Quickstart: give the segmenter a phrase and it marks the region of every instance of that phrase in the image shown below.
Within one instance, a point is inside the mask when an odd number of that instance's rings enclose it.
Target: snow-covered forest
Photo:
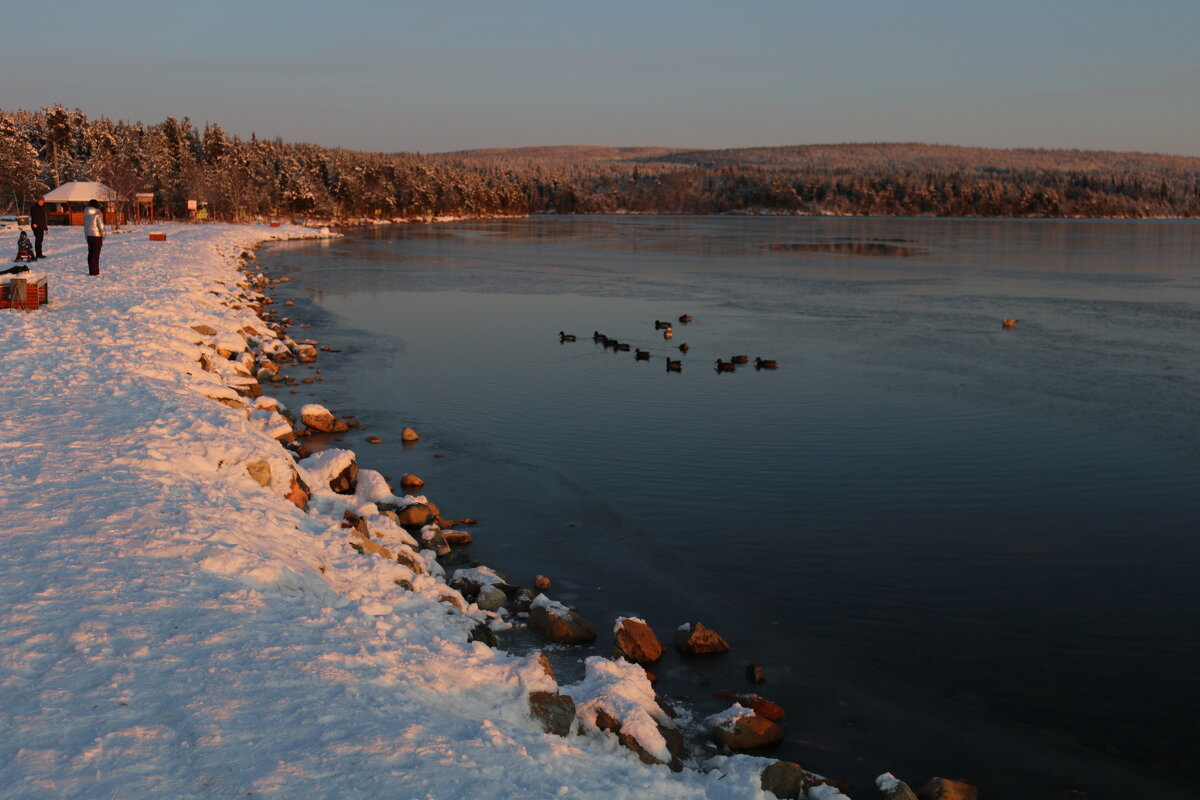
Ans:
[[[36,111],[0,111],[0,212],[20,212],[48,189],[70,180],[101,180],[129,202],[137,192],[155,192],[155,214],[169,218],[186,217],[187,201],[195,200],[216,220],[245,221],[268,216],[314,217],[328,220],[389,219],[553,213],[756,213],[926,216],[1200,218],[1200,158],[1148,154],[1065,150],[999,150],[919,144],[860,144],[694,151],[666,148],[549,147],[433,154],[371,153],[227,134],[218,124],[168,118],[157,124],[114,122],[57,106]]]

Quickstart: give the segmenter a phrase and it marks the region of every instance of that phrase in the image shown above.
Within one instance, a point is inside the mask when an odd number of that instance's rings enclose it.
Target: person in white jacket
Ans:
[[[96,276],[100,275],[99,259],[105,233],[104,219],[97,200],[91,199],[84,213],[84,231],[88,247],[88,266],[90,275]]]

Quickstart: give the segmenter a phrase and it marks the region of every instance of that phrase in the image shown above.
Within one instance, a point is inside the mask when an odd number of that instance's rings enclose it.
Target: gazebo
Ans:
[[[81,226],[83,222],[83,211],[89,201],[94,199],[100,201],[105,211],[105,223],[119,225],[124,223],[124,216],[122,212],[112,210],[112,204],[121,198],[109,187],[99,182],[73,181],[62,184],[42,197],[49,204],[55,204],[56,207],[47,211],[47,221],[52,224]]]

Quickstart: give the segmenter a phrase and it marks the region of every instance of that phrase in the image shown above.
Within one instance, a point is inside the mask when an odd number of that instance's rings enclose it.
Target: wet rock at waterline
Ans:
[[[929,781],[916,791],[916,797],[920,800],[977,800],[978,796],[976,787],[966,781],[935,777]]]
[[[876,778],[876,785],[879,791],[880,800],[917,800],[917,796],[907,784],[890,773],[884,773]]]
[[[443,556],[451,553],[451,548],[439,528],[434,525],[428,525],[421,528],[418,539],[423,549],[433,550],[438,556]]]
[[[507,596],[504,591],[497,586],[493,585],[489,585],[481,588],[477,594],[475,600],[476,605],[481,609],[488,611],[497,611],[505,605],[507,601]]]
[[[434,513],[426,503],[413,503],[400,508],[396,512],[399,524],[406,528],[414,527],[420,528],[433,521]]]
[[[783,729],[775,723],[757,715],[750,713],[728,719],[718,725],[713,732],[713,740],[718,744],[736,751],[751,750],[779,742],[783,737]]]
[[[550,600],[543,595],[539,595],[530,605],[528,623],[530,628],[550,641],[562,643],[578,643],[596,639],[596,631],[594,627],[574,611],[559,603]]]
[[[613,650],[614,656],[640,664],[654,663],[662,657],[663,647],[651,628],[644,620],[636,618],[619,618],[614,625],[615,642]]]
[[[723,653],[729,650],[729,646],[721,636],[701,623],[686,623],[677,630],[672,640],[675,647],[682,653],[690,656]]]
[[[784,710],[778,705],[756,694],[745,694],[736,696],[735,701],[740,705],[753,711],[755,714],[771,721],[778,721],[785,716]]]
[[[302,424],[312,430],[320,432],[333,432],[337,421],[333,414],[326,408],[317,404],[307,404],[300,410],[300,419]]]
[[[811,772],[792,762],[776,761],[764,768],[760,776],[760,784],[763,790],[771,793],[781,800],[789,800],[814,796],[809,794],[812,789],[818,786],[826,785],[841,790],[848,787],[838,782],[833,781]]]

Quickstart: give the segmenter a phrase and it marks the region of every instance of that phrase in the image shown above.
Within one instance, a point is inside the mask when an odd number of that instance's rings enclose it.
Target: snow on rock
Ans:
[[[303,406],[300,411],[300,419],[303,424],[314,430],[324,432],[330,432],[334,430],[336,420],[332,412],[323,406],[315,403],[311,403]]]
[[[244,335],[239,332],[230,332],[232,333],[221,334],[214,339],[213,346],[217,353],[228,359],[233,355],[240,354],[246,351],[247,345]]]
[[[585,661],[586,675],[580,683],[562,688],[560,692],[571,696],[575,703],[577,716],[594,727],[605,727],[600,719],[602,714],[618,722],[620,732],[633,738],[646,752],[664,764],[672,758],[658,723],[669,724],[669,718],[659,706],[654,691],[642,667],[623,661],[615,661],[593,656]]]
[[[248,401],[198,362],[217,340],[273,342],[255,313],[255,289],[235,268],[255,240],[314,235],[302,226],[161,225],[167,241],[148,243],[144,228],[128,227],[105,238],[103,276],[86,275],[84,238],[65,229],[49,239],[51,303],[36,312],[0,310],[0,404],[22,412],[0,417],[0,799],[171,797],[355,797],[452,798],[568,797],[586,800],[728,800],[765,797],[742,772],[651,769],[596,738],[547,735],[530,714],[529,693],[559,691],[541,665],[468,639],[496,618],[465,603],[429,552],[417,553],[423,575],[398,562],[356,552],[340,519],[354,509],[382,541],[407,536],[375,503],[412,504],[425,498],[398,498],[372,470],[361,470],[355,495],[335,495],[314,478],[308,513],[284,497],[294,476],[291,460],[274,435],[278,420],[258,415],[276,406]],[[579,701],[611,709],[647,748],[660,753],[649,686],[632,665],[605,663],[572,691]],[[297,469],[325,476],[344,455],[332,453]],[[269,486],[260,486],[246,466],[262,460],[270,466]]]
[[[352,494],[357,480],[358,471],[356,458],[353,451],[337,448],[329,448],[300,460],[298,466],[302,476],[315,493],[319,489],[340,494]],[[345,491],[342,487],[348,487],[350,491]],[[345,477],[351,473],[350,478]]]

